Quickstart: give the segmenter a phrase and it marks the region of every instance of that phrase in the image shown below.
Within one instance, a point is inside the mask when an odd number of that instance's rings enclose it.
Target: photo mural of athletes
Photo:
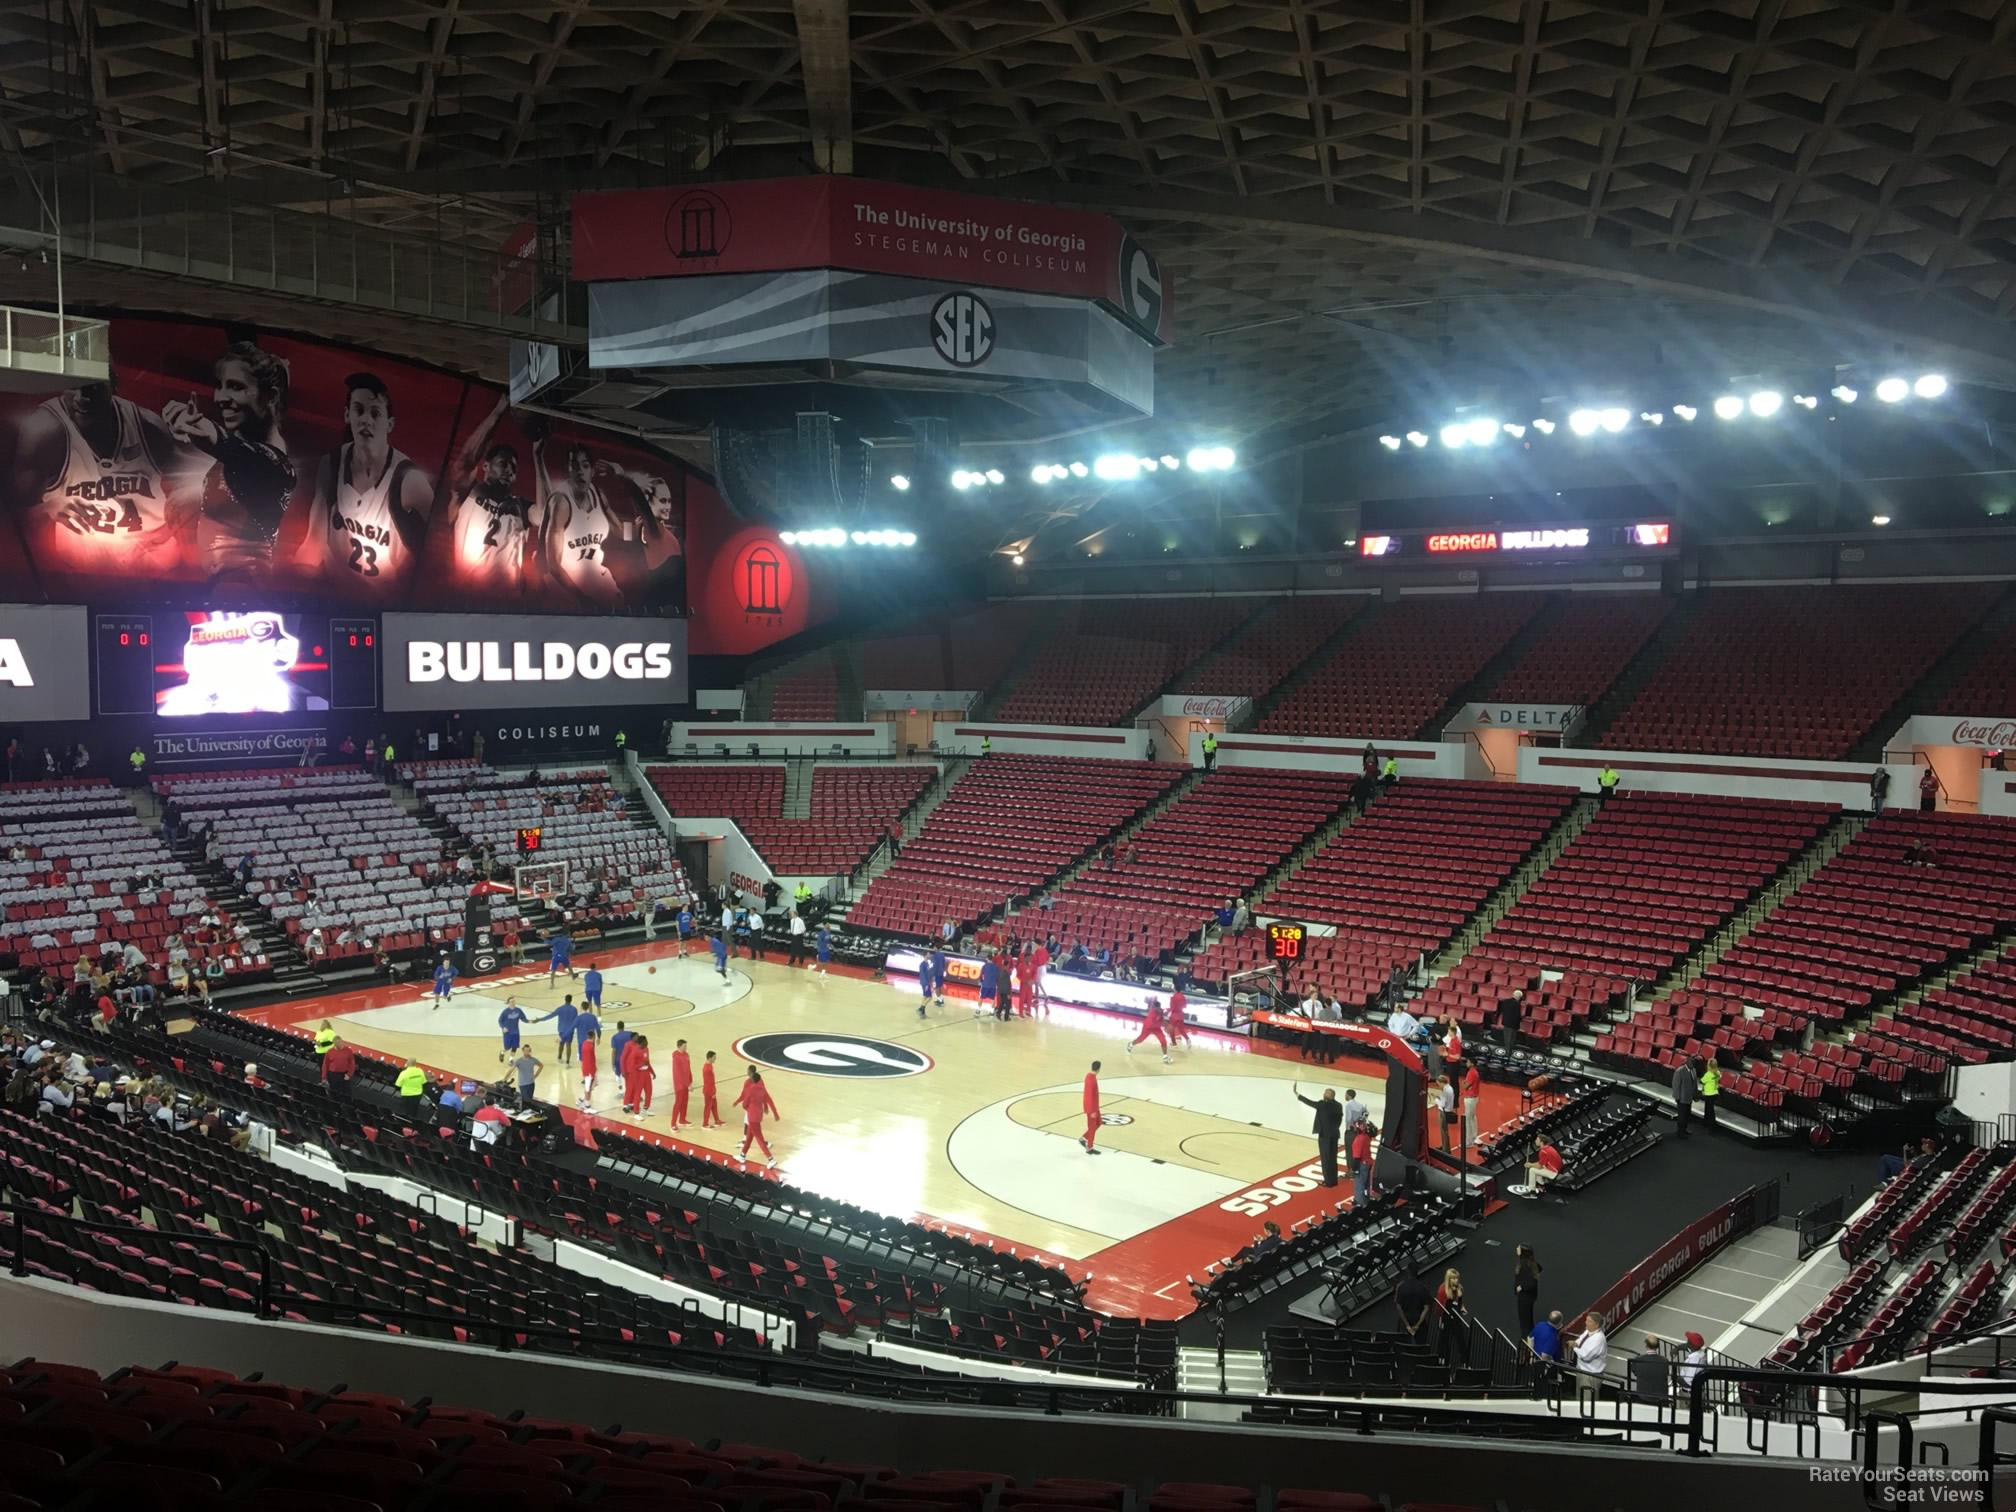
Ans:
[[[647,608],[678,611],[685,592],[686,474],[675,462],[611,434],[555,424],[543,415],[513,411],[501,396],[479,409],[485,391],[472,390],[445,495],[449,528],[432,533],[428,603],[491,605],[508,593],[542,609]]]
[[[0,542],[0,596],[87,600],[169,586],[184,599],[245,612],[314,601],[486,609],[685,611],[688,496],[711,502],[711,491],[692,489],[686,465],[628,437],[512,411],[499,388],[416,362],[223,322],[121,317],[111,322],[112,380],[58,393],[0,395]]]

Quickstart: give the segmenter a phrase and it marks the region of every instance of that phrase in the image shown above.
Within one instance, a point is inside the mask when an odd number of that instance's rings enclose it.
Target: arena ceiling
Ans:
[[[1685,385],[1910,355],[1995,386],[2016,386],[2016,2],[1880,0],[1339,0],[726,0],[0,0],[0,146],[30,166],[51,162],[483,248],[579,188],[790,172],[845,171],[1095,207],[1128,223],[1176,276],[1180,336],[1158,365],[1161,413],[1247,437],[1278,427],[1380,424],[1494,395],[1535,396],[1600,385]],[[374,339],[497,374],[502,338],[414,320]],[[138,298],[130,275],[79,268],[71,297]],[[181,298],[274,317],[241,290]],[[8,273],[0,297],[47,297],[31,268]],[[350,311],[300,322],[347,332],[373,325]]]

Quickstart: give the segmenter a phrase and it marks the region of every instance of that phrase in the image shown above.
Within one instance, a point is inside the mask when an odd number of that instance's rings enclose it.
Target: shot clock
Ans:
[[[1267,926],[1268,956],[1271,961],[1279,963],[1299,961],[1303,958],[1307,935],[1306,926],[1297,922],[1277,921]]]

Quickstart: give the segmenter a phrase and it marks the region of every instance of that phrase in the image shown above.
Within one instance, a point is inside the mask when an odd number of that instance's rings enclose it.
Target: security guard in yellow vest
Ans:
[[[794,890],[794,906],[802,917],[814,897],[813,891],[807,882],[801,880]]]
[[[336,1043],[338,1035],[329,1022],[324,1021],[313,1036],[313,1049],[318,1058],[326,1054]]]
[[[1702,1104],[1702,1122],[1705,1128],[1713,1128],[1716,1123],[1720,1076],[1717,1062],[1711,1058],[1705,1060],[1700,1080],[1700,1089]]]
[[[423,1096],[427,1078],[425,1070],[416,1063],[410,1062],[398,1073],[394,1084],[401,1100],[402,1116],[417,1123],[423,1107]]]
[[[1214,771],[1218,748],[1218,740],[1215,734],[1207,730],[1202,739],[1203,769],[1207,772]]]
[[[144,771],[147,761],[147,756],[137,744],[127,758],[129,763],[132,778],[136,786],[141,784],[144,780]]]
[[[983,757],[991,754],[991,736],[983,734],[980,743],[980,753]]]
[[[1620,780],[1620,774],[1607,763],[1599,772],[1597,778],[1601,800],[1607,801],[1614,793]]]
[[[617,753],[620,759],[627,746],[627,734],[620,729],[615,735],[614,742]]]
[[[1388,755],[1382,763],[1379,780],[1382,785],[1389,787],[1398,781],[1398,767],[1397,758]]]

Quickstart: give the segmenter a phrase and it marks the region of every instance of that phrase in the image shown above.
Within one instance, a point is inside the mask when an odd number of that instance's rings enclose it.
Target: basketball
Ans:
[[[647,974],[655,974],[657,969],[656,965],[652,965],[647,968]]]

